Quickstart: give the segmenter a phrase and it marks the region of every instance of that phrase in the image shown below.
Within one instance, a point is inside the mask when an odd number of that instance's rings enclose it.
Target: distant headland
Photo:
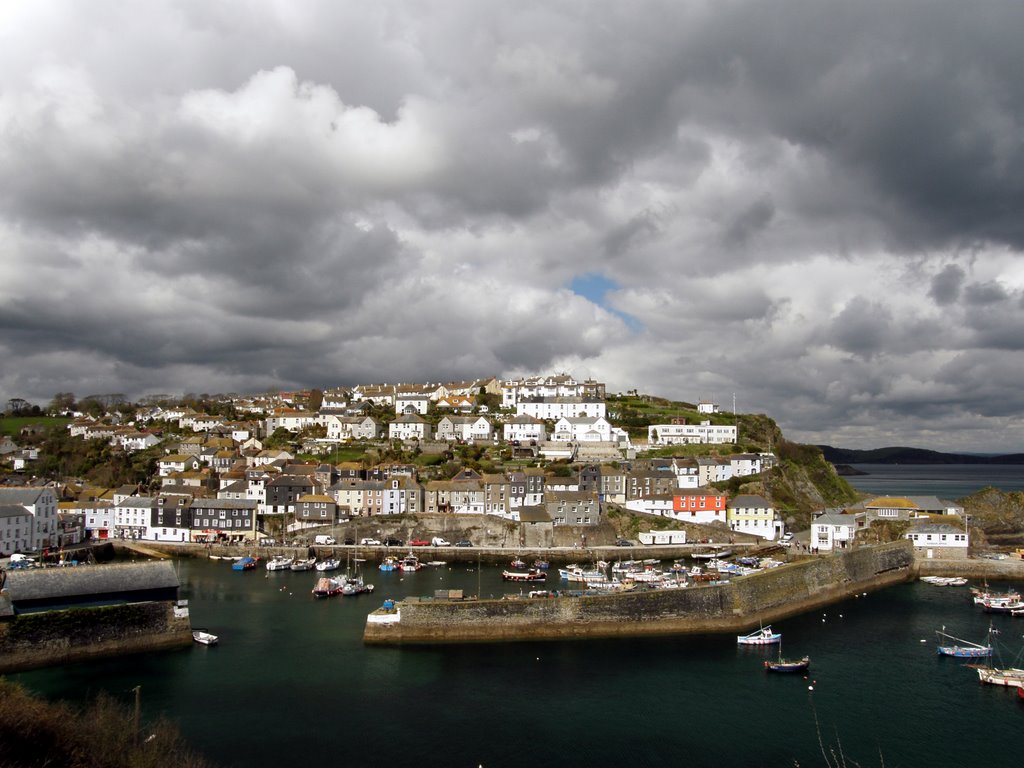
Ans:
[[[924,449],[905,447],[889,447],[867,450],[843,449],[825,445],[819,445],[826,460],[834,465],[867,464],[906,464],[915,465],[970,464],[983,465],[987,464],[1016,465],[1024,464],[1024,453],[993,455],[961,454],[940,452]],[[851,468],[843,468],[852,470],[841,474],[861,474],[858,470]]]

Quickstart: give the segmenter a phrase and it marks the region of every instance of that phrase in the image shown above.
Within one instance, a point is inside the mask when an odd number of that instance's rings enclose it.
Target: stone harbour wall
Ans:
[[[759,625],[834,603],[855,595],[912,579],[914,556],[908,541],[874,547],[863,547],[829,556],[810,558],[737,579],[725,584],[601,595],[457,601],[403,601],[397,605],[399,621],[379,622],[374,617],[386,616],[381,609],[372,613],[363,632],[366,644],[413,644],[516,641],[654,635],[743,632]]]
[[[187,646],[192,642],[190,621],[186,610],[178,616],[172,603],[148,602],[143,603],[72,609],[20,614],[0,623],[0,673],[4,673],[104,657]]]

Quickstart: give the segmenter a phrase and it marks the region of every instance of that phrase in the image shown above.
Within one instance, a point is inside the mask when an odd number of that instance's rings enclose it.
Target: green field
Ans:
[[[29,425],[41,425],[47,429],[54,426],[65,426],[73,420],[68,417],[58,417],[36,416],[34,417],[0,417],[0,435],[9,435],[16,438],[19,435],[22,428]]]

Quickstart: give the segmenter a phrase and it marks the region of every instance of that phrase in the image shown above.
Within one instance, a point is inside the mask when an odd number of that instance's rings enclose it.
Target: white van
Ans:
[[[432,546],[446,546],[444,547],[450,546],[450,542],[441,537],[435,537],[431,539]]]
[[[314,544],[319,545],[336,545],[336,540],[334,537],[327,535],[316,535],[314,538]]]

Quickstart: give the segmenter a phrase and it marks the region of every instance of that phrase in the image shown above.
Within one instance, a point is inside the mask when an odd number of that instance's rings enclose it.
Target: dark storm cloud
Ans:
[[[952,264],[947,266],[937,275],[932,280],[929,295],[938,305],[944,306],[954,303],[959,296],[966,275],[963,269],[957,265]]]
[[[929,437],[945,418],[953,434],[985,439],[964,425],[973,415],[988,427],[1024,402],[1008,382],[1020,351],[1024,183],[1023,4],[809,0],[638,3],[524,2],[237,4],[186,2],[81,5],[41,1],[13,5],[0,38],[0,316],[4,360],[0,393],[45,399],[54,391],[223,390],[567,370],[600,377],[619,390],[645,384],[658,394],[691,400],[706,391],[739,390],[747,408],[769,412],[804,437],[833,431],[859,443],[900,428]],[[562,288],[584,274],[602,274],[618,286],[605,297],[610,310]],[[989,387],[957,360],[995,366]],[[998,413],[977,394],[1001,398]]]

